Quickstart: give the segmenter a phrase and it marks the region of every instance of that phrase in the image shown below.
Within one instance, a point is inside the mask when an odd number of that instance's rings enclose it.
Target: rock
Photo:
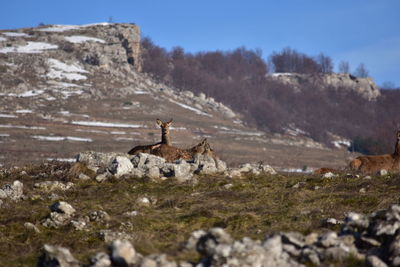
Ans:
[[[83,173],[80,173],[78,177],[79,180],[88,181],[86,180],[91,180],[91,177]]]
[[[69,189],[75,185],[69,181],[67,184],[62,183],[58,181],[45,181],[43,182],[35,183],[34,186],[34,188],[44,191],[50,192],[48,191],[60,190],[65,191]]]
[[[160,177],[160,169],[156,166],[152,166],[154,167],[149,168],[147,172],[147,176],[151,179],[159,179]]]
[[[122,215],[125,217],[130,217],[130,218],[134,217],[138,215],[138,212],[136,211],[127,211],[129,212],[124,212]]]
[[[33,224],[29,222],[25,222],[27,223],[24,223],[24,227],[29,230],[33,231],[37,233],[41,233],[41,231]]]
[[[387,267],[388,265],[379,258],[377,256],[373,255],[370,255],[366,257],[366,265],[372,267]]]
[[[51,211],[59,213],[63,213],[69,216],[71,216],[77,211],[68,203],[63,201],[59,201],[51,205],[50,208]]]
[[[129,241],[117,239],[117,240],[113,241],[110,247],[111,253],[111,260],[114,266],[127,266],[131,264],[135,264],[136,262],[136,252],[132,245]]]
[[[87,225],[87,223],[83,218],[79,218],[79,219],[75,221],[76,220],[71,220],[71,222],[70,222],[72,226],[73,226],[75,230],[81,231],[86,229]]]
[[[151,202],[149,198],[145,197],[140,197],[136,200],[136,204],[140,205],[138,206],[143,206],[147,207],[151,206]]]
[[[90,221],[97,221],[95,222],[102,221],[109,221],[110,219],[110,217],[107,212],[100,210],[98,211],[93,211],[89,213],[89,217]]]
[[[116,232],[109,230],[100,230],[99,235],[100,239],[107,243],[111,242],[117,239],[124,240],[132,240],[134,237],[131,235],[127,233],[123,232]]]
[[[6,199],[4,198],[6,198],[10,199],[14,201],[17,201],[23,198],[23,183],[17,180],[15,180],[11,185],[9,184],[4,185],[0,190],[0,198]]]
[[[140,266],[143,267],[156,267],[160,266],[165,267],[178,267],[177,263],[172,261],[170,261],[168,260],[166,255],[164,254],[154,254],[146,257],[142,259]],[[182,266],[181,264],[178,266]]]
[[[63,247],[57,246],[53,246],[46,244],[45,243],[43,250],[43,254],[39,257],[37,266],[40,267],[57,267],[55,266],[64,267],[78,267],[82,265],[73,257],[73,256],[68,249]]]
[[[95,177],[95,180],[100,183],[106,181],[108,179],[109,175],[108,173],[103,173],[98,175]]]
[[[331,172],[328,172],[326,173],[321,177],[326,178],[332,178],[336,176],[336,175]]]
[[[130,160],[127,157],[117,156],[112,162],[109,168],[111,173],[117,177],[120,177],[131,172],[134,167]]]
[[[103,252],[99,252],[101,253],[98,253],[93,257],[90,259],[91,267],[110,267],[112,263],[109,255]]]
[[[77,162],[79,162],[84,163],[87,167],[95,172],[101,168],[105,169],[108,168],[117,156],[125,156],[128,154],[116,153],[104,153],[89,151],[85,152],[81,152],[81,153],[77,155]]]
[[[381,176],[385,176],[388,175],[388,171],[384,169],[382,169],[377,173]]]

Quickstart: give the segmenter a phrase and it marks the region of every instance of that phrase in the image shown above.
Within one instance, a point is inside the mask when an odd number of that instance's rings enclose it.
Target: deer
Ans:
[[[356,171],[360,172],[364,174],[374,174],[383,169],[394,172],[400,172],[400,129],[397,133],[397,138],[394,153],[390,154],[364,156],[360,156],[350,162],[349,166],[352,171]]]
[[[163,122],[159,119],[156,119],[156,121],[157,125],[161,127],[161,142],[155,143],[156,144],[144,145],[140,145],[136,146],[129,151],[128,154],[133,155],[140,153],[150,153],[153,149],[158,148],[161,144],[170,145],[171,145],[170,128],[171,125],[173,121],[173,119],[171,119],[167,122]]]
[[[208,143],[207,144],[207,139],[203,139],[200,143],[190,148],[186,149],[182,149],[169,145],[165,144],[161,144],[151,149],[150,154],[165,158],[167,162],[173,162],[179,159],[188,160],[193,160],[195,156],[199,154],[203,154],[206,150],[205,148]]]

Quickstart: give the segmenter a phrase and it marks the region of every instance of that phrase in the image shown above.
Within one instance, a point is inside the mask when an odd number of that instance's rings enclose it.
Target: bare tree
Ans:
[[[350,73],[350,69],[349,62],[345,61],[341,61],[339,64],[339,65],[338,69],[340,73]]]
[[[364,78],[369,76],[369,73],[364,64],[365,63],[360,63],[358,67],[356,69],[354,74],[357,78],[358,77]]]
[[[332,59],[328,56],[326,56],[322,53],[320,53],[316,58],[317,63],[319,64],[318,69],[319,67],[319,72],[322,73],[328,74],[333,72],[333,63]]]
[[[293,49],[286,47],[280,53],[275,52],[270,56],[270,60],[272,63],[276,72],[303,73],[313,73],[318,72],[318,63],[313,59],[304,54],[300,53]]]

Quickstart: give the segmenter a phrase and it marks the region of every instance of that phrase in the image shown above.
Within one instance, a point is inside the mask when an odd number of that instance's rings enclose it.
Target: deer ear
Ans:
[[[202,144],[208,143],[207,142],[207,138],[204,138],[201,143]]]
[[[172,118],[166,123],[170,124],[174,121],[173,120]]]
[[[157,125],[161,126],[162,122],[160,119],[156,119],[156,121]]]

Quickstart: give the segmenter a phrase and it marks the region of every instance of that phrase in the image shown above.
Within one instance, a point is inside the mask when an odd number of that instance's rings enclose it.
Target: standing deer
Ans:
[[[161,144],[151,149],[150,154],[165,158],[167,162],[173,162],[179,159],[188,160],[193,160],[195,156],[195,155],[204,153],[206,149],[205,148],[208,143],[207,144],[207,139],[203,139],[200,143],[188,149],[182,149],[165,144]]]
[[[349,166],[351,170],[360,172],[364,174],[372,174],[376,173],[382,169],[389,171],[398,172],[400,171],[400,131],[397,132],[397,137],[394,154],[375,155],[367,156],[360,156],[350,162]]]
[[[162,144],[170,145],[171,144],[170,131],[170,127],[172,123],[173,120],[171,119],[167,122],[163,122],[159,119],[157,119],[156,122],[161,128],[161,142],[159,142],[155,144],[146,145],[142,145],[136,146],[129,151],[128,154],[133,155],[140,153],[149,153],[154,149],[158,147]]]

